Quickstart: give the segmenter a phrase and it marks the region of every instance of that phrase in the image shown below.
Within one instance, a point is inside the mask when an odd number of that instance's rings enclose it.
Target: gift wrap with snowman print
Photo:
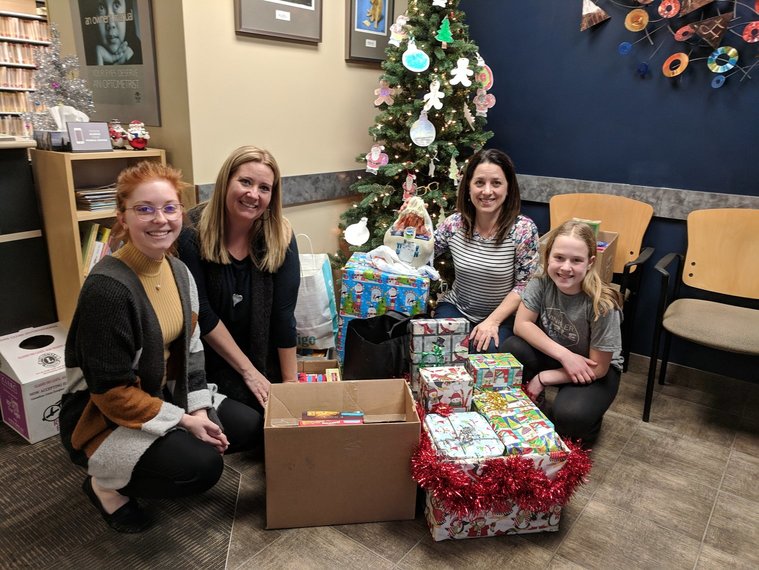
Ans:
[[[412,320],[410,324],[410,368],[411,384],[413,392],[419,395],[421,388],[421,378],[420,373],[423,368],[437,366],[464,366],[469,357],[469,338],[470,322],[465,318],[455,318],[425,319],[421,318]]]
[[[429,414],[425,417],[424,426],[439,457],[444,461],[459,466],[463,474],[478,480],[484,471],[485,461],[501,454],[500,460],[506,461],[509,455],[518,455],[529,460],[553,482],[567,462],[569,450],[555,431],[552,423],[543,416],[543,421],[524,420],[520,427],[530,432],[540,424],[546,441],[551,441],[546,447],[536,447],[534,441],[518,438],[515,444],[498,421],[493,421],[498,416],[523,416],[542,415],[520,388],[509,388],[502,392],[476,390],[473,397],[474,407],[478,412],[452,414],[446,418],[452,424],[449,428],[437,414]],[[429,489],[426,493],[425,517],[434,540],[463,539],[496,536],[507,534],[523,534],[558,530],[563,506],[555,503],[543,511],[529,511],[512,502],[499,510],[484,510],[464,516],[451,512]],[[496,435],[502,445],[498,454],[491,434]],[[515,427],[512,435],[521,433],[519,427]],[[475,416],[479,418],[477,423],[468,420]],[[484,429],[483,423],[492,429]],[[467,430],[462,428],[468,422]]]
[[[400,208],[398,217],[384,235],[384,245],[393,250],[403,262],[415,268],[428,264],[433,259],[434,251],[433,226],[423,200],[417,196],[411,196]]]
[[[396,274],[380,270],[372,264],[370,256],[363,252],[355,252],[348,261],[342,271],[337,345],[338,357],[342,361],[345,338],[348,322],[355,318],[369,318],[384,314],[390,309],[409,315],[415,315],[426,311],[430,283],[428,278],[419,276]]]

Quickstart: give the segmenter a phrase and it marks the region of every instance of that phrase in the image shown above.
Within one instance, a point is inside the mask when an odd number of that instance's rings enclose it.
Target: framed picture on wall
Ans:
[[[235,0],[235,32],[239,35],[247,35],[310,43],[321,43],[322,25],[322,0]]]
[[[71,6],[76,49],[80,64],[80,76],[92,91],[95,110],[90,119],[105,122],[118,118],[125,124],[137,119],[150,126],[160,126],[160,112],[153,31],[151,0],[71,0]]]
[[[385,58],[385,49],[388,44],[393,17],[393,0],[347,0],[347,10],[348,22],[346,38],[346,61],[353,62],[382,62]]]

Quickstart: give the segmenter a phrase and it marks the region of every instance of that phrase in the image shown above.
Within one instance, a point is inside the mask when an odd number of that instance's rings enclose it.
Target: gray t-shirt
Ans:
[[[601,351],[612,353],[611,365],[620,370],[622,369],[623,359],[621,355],[621,311],[614,309],[594,320],[592,300],[584,293],[573,295],[567,295],[561,292],[550,278],[546,275],[532,279],[528,284],[522,296],[522,301],[529,310],[538,313],[537,324],[551,339],[575,353],[587,357],[591,348]]]

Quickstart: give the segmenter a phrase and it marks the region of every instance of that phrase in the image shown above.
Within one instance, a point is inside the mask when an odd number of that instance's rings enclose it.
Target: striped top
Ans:
[[[461,214],[455,213],[446,219],[435,232],[435,257],[450,250],[454,262],[455,279],[451,288],[441,300],[452,304],[471,321],[477,323],[488,317],[513,289],[520,295],[538,267],[538,232],[535,223],[529,218],[520,214],[502,243],[497,244],[494,238],[483,238],[475,231],[472,240],[466,239]]]

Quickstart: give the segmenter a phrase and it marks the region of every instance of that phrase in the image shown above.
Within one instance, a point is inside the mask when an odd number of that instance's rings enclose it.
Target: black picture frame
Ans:
[[[346,42],[346,52],[345,61],[352,62],[381,63],[385,58],[385,52],[390,36],[390,27],[394,22],[395,0],[347,0],[346,9],[347,19]],[[380,13],[373,17],[372,10],[379,9]]]
[[[306,43],[320,43],[322,39],[322,6],[323,0],[235,0],[235,31],[236,35],[262,37],[266,38]]]

